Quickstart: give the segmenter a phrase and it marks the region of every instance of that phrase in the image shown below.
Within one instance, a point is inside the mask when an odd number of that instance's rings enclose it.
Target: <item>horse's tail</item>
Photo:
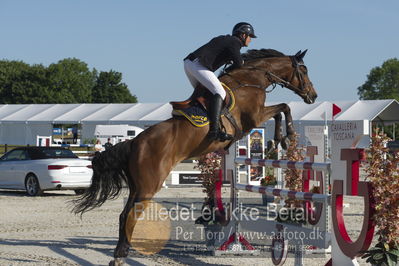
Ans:
[[[116,198],[119,194],[124,184],[128,184],[128,178],[129,174],[128,165],[128,161],[131,150],[132,141],[127,141],[116,144],[104,152],[97,152],[93,158],[92,162],[93,174],[91,184],[84,194],[71,202],[75,205],[72,211],[77,214],[79,213],[83,214],[85,212],[101,206],[106,200]]]

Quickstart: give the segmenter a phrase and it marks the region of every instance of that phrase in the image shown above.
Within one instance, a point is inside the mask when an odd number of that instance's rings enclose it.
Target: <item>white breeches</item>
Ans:
[[[225,100],[226,93],[223,87],[218,79],[214,73],[205,67],[200,63],[198,59],[196,59],[193,61],[186,59],[184,62],[184,69],[187,76],[190,82],[195,89],[199,83],[206,87],[212,94],[219,94]]]

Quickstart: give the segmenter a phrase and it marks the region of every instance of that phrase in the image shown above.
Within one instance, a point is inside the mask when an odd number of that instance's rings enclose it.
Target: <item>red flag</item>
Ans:
[[[334,120],[334,118],[337,114],[341,112],[341,108],[334,104],[333,104],[332,108],[333,106],[332,114],[333,118]]]

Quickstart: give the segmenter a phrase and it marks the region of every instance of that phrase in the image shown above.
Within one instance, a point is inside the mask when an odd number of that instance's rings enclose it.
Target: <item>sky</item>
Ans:
[[[399,57],[399,0],[374,1],[368,0],[347,0],[325,1],[316,0],[294,1],[284,0],[240,1],[230,0],[211,1],[207,0],[195,1],[182,0],[146,1],[122,0],[115,1],[95,0],[0,0],[0,60],[19,60],[31,64],[49,65],[65,58],[78,58],[99,71],[117,71],[122,73],[124,82],[141,103],[160,103],[185,99],[192,94],[192,88],[183,70],[183,58],[215,36],[231,33],[232,28],[237,22],[246,21],[253,25],[258,38],[253,40],[249,49],[272,48],[292,56],[299,50],[309,49],[304,61],[308,68],[309,76],[319,96],[317,101],[358,100],[357,88],[364,83],[370,70],[390,58]],[[301,101],[300,97],[285,88],[278,88],[268,95],[268,101],[278,102]]]

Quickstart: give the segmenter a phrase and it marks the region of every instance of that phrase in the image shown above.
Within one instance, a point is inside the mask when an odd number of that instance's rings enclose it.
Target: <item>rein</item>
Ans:
[[[239,88],[244,87],[253,87],[263,89],[267,93],[271,93],[276,87],[278,84],[282,87],[291,88],[297,91],[302,91],[305,86],[301,72],[299,70],[299,66],[306,66],[297,62],[293,57],[290,57],[292,61],[294,68],[295,68],[292,74],[290,81],[287,81],[276,75],[272,72],[264,69],[252,66],[243,66],[242,69],[245,68],[249,70],[254,70],[264,72],[264,74],[272,85],[272,89],[268,90],[267,91],[267,87],[263,87],[259,85],[253,84],[242,83],[236,79],[230,74],[226,72],[224,66],[223,73],[225,75],[227,75],[232,78],[235,82],[239,84],[239,86],[232,89],[233,91]],[[291,83],[296,75],[300,81],[301,88],[296,87]]]

